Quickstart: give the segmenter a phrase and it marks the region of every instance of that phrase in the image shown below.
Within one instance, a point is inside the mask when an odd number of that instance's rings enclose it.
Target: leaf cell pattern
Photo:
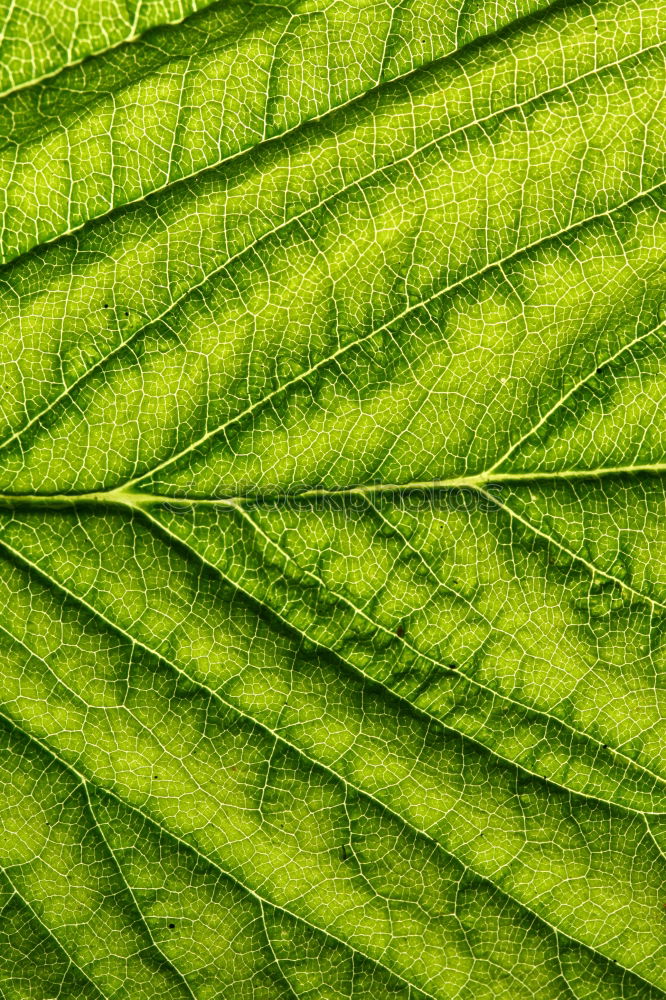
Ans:
[[[221,1],[5,0],[0,27],[0,997],[18,1000],[664,1000],[666,980],[666,12],[663,0],[341,0]]]

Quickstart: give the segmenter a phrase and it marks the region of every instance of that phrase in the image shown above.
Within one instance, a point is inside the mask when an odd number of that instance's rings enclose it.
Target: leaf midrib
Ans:
[[[437,479],[348,485],[339,487],[325,487],[299,490],[213,497],[134,490],[123,486],[106,490],[63,493],[0,493],[0,509],[19,509],[23,507],[50,509],[77,506],[119,506],[137,509],[157,506],[186,508],[256,506],[386,494],[404,495],[426,491],[434,493],[468,489],[477,491],[497,485],[525,485],[547,482],[595,481],[608,478],[647,475],[660,476],[666,474],[666,462],[589,468],[569,468],[560,470],[505,473],[482,473],[475,475]]]
[[[237,509],[251,524],[255,532],[260,529],[236,500],[206,501],[175,500],[171,497],[150,495],[140,498],[136,494],[117,499],[120,505],[132,508],[141,514],[172,542],[183,547],[201,563],[221,577],[249,600],[280,620],[291,631],[296,627],[275,609],[244,589],[236,580],[227,576],[220,567],[211,562],[182,537],[173,533],[163,522],[152,515],[149,509],[155,504],[168,509],[179,502],[191,506],[201,503],[224,504]],[[506,504],[501,502],[488,490],[492,489],[493,479],[482,485],[470,478],[466,480],[449,480],[444,487],[435,484],[435,488],[460,489],[462,483],[512,517],[518,519],[525,527],[547,543],[553,544],[574,561],[579,563],[594,576],[604,577],[642,600],[646,600],[654,606],[666,607],[658,601],[619,578],[601,569],[569,548],[558,539],[551,536],[541,530]],[[459,676],[464,677],[466,682],[507,703],[549,719],[578,736],[602,746],[602,742],[583,730],[579,730],[559,717],[513,697],[498,691],[460,670]],[[430,720],[471,740],[502,761],[533,777],[544,777],[528,767],[502,755],[498,750],[482,740],[471,736],[443,723],[439,718],[406,700],[407,705]],[[321,647],[326,653],[331,653],[348,667],[371,683],[384,687],[393,696],[405,701],[403,695],[367,674],[364,670],[345,658],[336,650],[331,651],[326,647]],[[316,582],[350,607],[353,612],[360,614],[373,626],[395,637],[394,633],[351,603],[345,595],[332,590],[319,577],[313,577]],[[633,812],[641,812],[627,805],[586,792],[572,789],[553,778],[547,778],[552,784],[572,794],[581,795],[591,800],[595,800]],[[66,505],[91,502],[101,510],[107,501],[108,494],[99,493],[87,497],[65,496],[53,500],[62,499]],[[644,773],[660,783],[666,779],[638,762],[616,747],[609,747],[613,752]],[[420,657],[443,669],[447,665],[408,643],[406,638],[400,637],[401,644]],[[28,560],[19,552],[14,553],[46,577],[49,583],[61,589],[65,589],[40,568]],[[300,573],[309,576],[314,575],[299,565],[290,554],[280,549],[282,556],[296,567]],[[391,491],[418,488],[423,485],[433,489],[433,482],[423,484],[408,484],[398,488],[394,486],[382,487]],[[372,495],[351,487],[349,495],[360,493],[367,497]],[[279,549],[276,542],[268,536],[263,535],[270,545]],[[297,629],[306,638],[320,646],[318,641]],[[16,505],[17,497],[11,497],[12,505]],[[28,497],[22,498],[26,500],[45,498]],[[4,538],[0,543],[8,547]],[[49,498],[44,505],[49,506]],[[78,601],[78,595],[72,595]],[[125,636],[135,642],[131,636]],[[519,481],[525,481],[521,476]]]
[[[542,472],[538,470],[532,472],[516,473],[503,473],[497,470],[507,459],[523,442],[528,437],[535,433],[539,426],[542,426],[546,419],[551,416],[553,411],[549,411],[536,427],[534,427],[510,448],[508,452],[489,469],[475,476],[460,477],[448,479],[444,478],[418,482],[418,481],[395,484],[389,483],[379,483],[357,484],[342,486],[337,489],[333,488],[323,489],[315,488],[304,491],[298,494],[288,494],[277,496],[248,496],[211,498],[193,497],[186,496],[172,497],[167,494],[154,493],[148,492],[142,492],[133,488],[142,480],[153,474],[155,470],[152,470],[144,475],[121,487],[106,491],[95,491],[77,494],[73,493],[57,494],[53,495],[32,493],[30,494],[4,494],[0,495],[0,507],[11,509],[25,505],[34,507],[47,509],[54,505],[63,505],[69,507],[80,504],[84,505],[88,504],[101,510],[106,505],[118,505],[129,508],[139,510],[143,513],[149,513],[152,506],[157,505],[163,505],[190,506],[194,507],[206,505],[231,505],[236,506],[250,504],[254,504],[260,502],[268,502],[272,503],[278,501],[296,499],[302,501],[322,499],[329,497],[343,497],[359,494],[367,497],[371,497],[377,494],[390,493],[407,493],[422,490],[439,490],[462,489],[468,488],[480,495],[486,496],[492,502],[496,502],[496,497],[486,491],[485,487],[491,487],[495,483],[537,483],[543,481],[559,481],[588,480],[594,480],[602,478],[628,475],[632,476],[643,475],[661,475],[666,472],[666,463],[656,463],[641,465],[611,466],[593,469],[580,469],[576,468],[553,471]],[[202,854],[191,844],[186,841],[181,840],[177,835],[168,829],[164,828],[151,817],[143,813],[143,811],[133,805],[128,803],[120,796],[114,792],[102,787],[101,789],[104,794],[117,798],[127,808],[135,810],[138,814],[143,816],[150,824],[159,829],[167,836],[181,843],[200,857],[207,863],[214,867],[229,879],[235,881],[234,877],[225,872],[217,866],[215,862],[204,854]],[[548,541],[559,546],[573,558],[585,563],[592,572],[613,580],[623,587],[628,587],[623,581],[612,576],[600,570],[592,564],[582,559],[573,552],[567,549],[550,536],[538,530],[526,519],[519,515],[509,507],[503,504],[499,504],[513,517],[517,517],[522,523]],[[24,732],[28,739],[33,740],[45,749],[59,764],[77,774],[86,788],[89,780],[80,775],[64,760],[59,757],[49,746],[44,744],[30,733],[25,731],[12,719],[5,716],[1,711],[0,716],[6,719],[8,724],[14,726]],[[340,780],[356,790],[360,795],[367,796],[374,800],[374,796],[349,782],[343,777],[337,774],[315,758],[311,758],[303,751],[298,746],[292,747],[301,755],[310,760],[318,767],[328,770]],[[401,822],[421,835],[429,838],[437,845],[438,849],[448,853],[437,841],[424,831],[420,830],[407,820],[382,803],[381,800],[375,800],[386,812],[396,816]],[[552,926],[544,918],[533,913],[528,906],[518,900],[514,900],[520,907],[528,913],[532,914],[538,922],[545,924],[550,927],[556,935],[572,940],[576,940],[565,933]],[[127,343],[153,323],[158,321],[159,317],[145,326],[134,332],[127,342],[120,345],[112,354],[101,360],[92,367],[96,368],[98,364],[103,364],[111,356],[124,348]],[[345,947],[350,949],[354,952],[358,951],[354,947],[343,940],[337,938],[322,928],[316,928],[323,934],[328,936],[337,941]],[[186,672],[181,670],[173,664],[168,664],[185,677],[187,677],[200,687],[206,687],[192,677]],[[601,952],[597,952],[595,948],[581,942],[576,942],[582,947],[591,952],[601,955],[606,962],[611,962]],[[557,403],[555,409],[558,407],[579,388],[582,383],[579,383]],[[485,881],[489,882],[497,891],[502,892],[510,899],[513,898],[502,889],[495,885],[493,881],[485,876],[479,876]],[[264,903],[279,910],[284,908],[269,901],[264,901],[261,897],[257,895],[262,911]],[[40,419],[49,410],[64,397],[60,397],[54,404],[48,406],[45,411],[35,417],[28,426]],[[40,574],[45,575],[43,570],[33,564],[19,553],[17,554]],[[64,395],[67,396],[76,385],[88,376],[89,372],[87,372],[72,386],[68,387]],[[181,455],[173,456],[159,468],[176,461]],[[645,196],[647,192],[643,192],[633,197],[627,204]],[[576,223],[567,229],[562,231],[563,233],[575,228],[580,224],[586,223],[590,220],[583,220],[583,223]],[[255,895],[252,889],[250,889],[242,882],[237,882],[243,889]],[[170,663],[160,654],[150,650],[157,658],[167,663]],[[374,959],[365,956],[370,961],[381,967],[386,968],[382,963]],[[392,166],[392,162],[372,172],[377,173]],[[223,704],[230,704],[234,711],[244,713],[236,706],[231,703],[226,703],[223,699]],[[488,117],[495,117],[496,114],[501,114],[514,108],[503,109]],[[636,973],[631,973],[647,985],[649,982]],[[652,600],[639,591],[632,591],[644,599]],[[21,435],[28,427],[24,427],[17,434],[12,437],[12,440]],[[246,717],[255,723],[256,725],[264,727],[262,723],[252,719],[251,715]],[[231,584],[243,593],[243,589],[231,579]],[[571,83],[559,84],[554,90],[558,90],[565,86],[570,86]],[[609,215],[619,209],[614,208],[601,214],[604,215]],[[538,95],[523,103],[529,103],[545,95]],[[513,760],[508,762],[513,766],[522,770],[527,770],[514,763]],[[80,598],[75,594],[69,594],[73,599],[82,603]],[[603,66],[590,72],[596,73],[607,68],[607,66]],[[416,150],[402,159],[408,159],[421,150]],[[519,250],[515,255],[516,256],[529,250],[530,247]],[[661,48],[665,43],[660,43],[647,48]],[[416,708],[409,702],[410,709],[420,712],[423,710]],[[61,587],[56,581],[52,581],[47,575],[47,579],[57,587]],[[447,136],[443,136],[426,145],[441,141]],[[269,233],[262,236],[254,245],[273,233]],[[352,670],[362,673],[355,665],[350,664]],[[505,261],[501,261],[487,266],[489,267],[495,267],[499,262],[500,266]],[[98,611],[91,607],[91,609],[95,615],[102,617]],[[244,150],[229,159],[234,159],[248,150]],[[623,58],[628,59],[641,54],[639,53],[632,53],[634,54]],[[218,428],[209,436],[211,437],[220,432],[220,428]],[[393,975],[399,978],[403,978],[392,970],[388,970]],[[485,750],[489,750],[490,753],[495,753],[484,744],[481,744]],[[294,914],[290,915],[299,921],[304,919]],[[352,182],[349,187],[361,182],[367,178],[364,178],[359,181]],[[177,305],[178,300],[169,307],[168,312]],[[651,602],[665,608],[666,606],[657,601]],[[296,382],[309,373],[305,373],[293,381]],[[439,725],[445,727],[441,720],[434,719]],[[412,987],[421,994],[423,993],[420,987]],[[285,225],[291,224],[294,220],[293,218],[286,221]],[[616,808],[628,808],[623,806],[619,806],[615,803],[611,803]],[[192,550],[197,558],[202,558],[193,548]],[[182,298],[191,293],[192,289],[188,289]],[[355,97],[345,103],[351,103],[359,98]],[[228,265],[228,261],[217,270],[221,270]],[[629,809],[628,811],[637,812],[644,815],[642,811]],[[303,123],[299,123],[292,131],[300,128]],[[201,284],[204,284],[212,275],[208,275]],[[462,126],[460,130],[471,127],[469,123],[468,125]],[[621,351],[625,350],[632,345],[624,345]],[[653,191],[663,186],[657,185],[651,189]],[[532,706],[527,705],[522,707],[530,708],[530,710],[535,711]],[[436,294],[444,294],[451,289],[445,289],[444,291]],[[178,538],[177,541],[181,544],[185,544],[182,539]],[[112,622],[108,623],[114,628],[119,628]],[[283,386],[277,391],[282,392],[287,386]],[[245,415],[245,413],[238,417],[234,418],[233,422]],[[546,236],[543,241],[553,238],[552,236]],[[463,279],[464,282],[477,275],[473,275],[468,278]],[[394,697],[401,697],[394,692],[391,692]],[[561,720],[557,719],[558,724],[565,725]],[[595,801],[595,796],[585,796]],[[256,602],[257,599],[250,595],[250,599]],[[282,134],[270,138],[282,138]],[[342,192],[336,192],[331,198],[340,194]],[[128,636],[132,642],[136,642],[129,634]],[[57,70],[48,76],[54,75],[60,71]],[[649,985],[654,989],[660,990],[652,984]],[[645,336],[656,331],[650,330]],[[217,567],[214,567],[217,572],[222,573]],[[287,622],[290,628],[294,628],[294,626]],[[373,683],[377,683],[374,679],[369,678]],[[117,44],[122,44],[127,40],[123,40]],[[411,71],[405,76],[408,76],[415,71]],[[245,248],[241,253],[245,253],[248,248]],[[287,745],[291,746],[290,742],[286,740]],[[646,823],[649,832],[649,826],[646,818]],[[325,359],[324,364],[331,359]],[[465,739],[471,739],[471,738],[465,735]],[[276,612],[269,608],[274,615]],[[54,240],[61,238],[58,235]],[[285,913],[291,913],[287,910],[284,910]],[[392,83],[396,80],[386,81]],[[218,273],[216,269],[212,274]],[[365,98],[365,93],[360,96]],[[556,236],[563,235],[559,232]],[[87,602],[82,602],[88,607]],[[331,109],[332,112],[339,109]],[[90,782],[91,786],[96,783]],[[551,784],[557,785],[556,781]],[[552,6],[559,6],[559,4],[555,4]],[[598,216],[594,216],[591,218],[598,218]],[[496,755],[502,759],[500,754]],[[590,73],[583,75],[584,76],[590,75]],[[390,322],[395,322],[396,318]],[[629,586],[627,589],[633,590]],[[136,644],[142,646],[140,642]],[[635,765],[635,761],[630,762]],[[553,91],[549,91],[545,93],[550,93]],[[481,119],[482,122],[487,119]],[[398,320],[403,317],[397,317]],[[261,403],[266,402],[263,399]],[[303,921],[308,924],[307,920]],[[373,330],[373,334],[377,332]],[[0,447],[4,447],[1,443]],[[648,773],[647,769],[643,769]],[[584,734],[588,739],[587,734]],[[620,208],[624,206],[617,206]],[[74,227],[77,229],[81,227]],[[379,329],[385,329],[385,327]]]

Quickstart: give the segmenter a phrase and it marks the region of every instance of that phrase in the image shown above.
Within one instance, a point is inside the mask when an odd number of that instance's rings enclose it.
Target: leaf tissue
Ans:
[[[666,3],[650,0],[1,0],[0,36],[0,996],[4,1000],[666,1000]]]

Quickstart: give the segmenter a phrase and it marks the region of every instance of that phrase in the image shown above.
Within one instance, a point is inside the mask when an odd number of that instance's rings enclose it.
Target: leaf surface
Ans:
[[[49,22],[37,2],[4,9],[0,250],[0,743],[0,994],[8,999],[334,1000],[658,1000],[666,996],[665,456],[666,330],[666,9],[656,0],[581,3],[235,2],[184,8],[149,2],[123,10],[86,0]]]

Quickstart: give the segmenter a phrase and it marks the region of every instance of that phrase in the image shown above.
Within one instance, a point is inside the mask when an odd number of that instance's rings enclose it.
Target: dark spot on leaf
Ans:
[[[170,929],[174,929],[175,928],[175,924],[173,923],[171,923],[168,925]]]
[[[450,663],[449,665],[449,669],[454,670],[456,670],[458,666],[456,663]]]
[[[344,862],[348,859],[348,855],[346,847],[344,844],[341,850],[341,858]]]
[[[404,627],[401,625],[399,625],[396,630],[396,634],[399,638],[403,638],[405,633]]]

